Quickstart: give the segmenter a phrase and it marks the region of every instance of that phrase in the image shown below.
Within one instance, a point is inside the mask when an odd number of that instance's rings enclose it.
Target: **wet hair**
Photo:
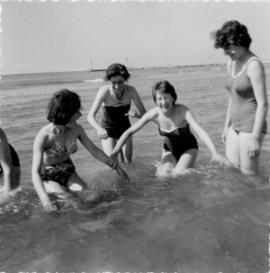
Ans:
[[[105,75],[105,80],[108,81],[113,77],[120,76],[122,76],[126,82],[130,76],[130,75],[127,69],[124,65],[117,63],[113,63],[115,64],[111,64],[106,70]]]
[[[152,94],[154,102],[156,103],[156,96],[157,92],[159,92],[165,94],[170,94],[172,97],[174,101],[174,105],[177,99],[177,95],[175,91],[175,89],[172,84],[171,84],[167,81],[157,81],[159,82],[155,82],[152,88]]]
[[[47,118],[48,120],[56,125],[61,125],[65,126],[73,115],[80,110],[81,106],[81,103],[79,95],[73,92],[66,89],[62,89],[54,94],[50,101],[49,100],[48,107]]]
[[[215,48],[219,48],[226,49],[231,45],[239,46],[247,48],[249,48],[250,45],[252,40],[248,32],[248,30],[246,26],[237,21],[233,20],[224,23],[222,27],[216,31],[211,34],[212,37],[215,41]]]

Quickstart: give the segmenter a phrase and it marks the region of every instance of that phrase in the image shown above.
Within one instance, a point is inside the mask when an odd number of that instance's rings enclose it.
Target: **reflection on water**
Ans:
[[[2,268],[7,271],[68,272],[103,272],[107,271],[118,272],[144,272],[148,271],[159,272],[163,271],[170,272],[249,272],[258,273],[267,272],[268,258],[268,215],[270,191],[257,191],[247,178],[236,171],[212,165],[199,165],[197,171],[177,179],[155,179],[154,168],[136,162],[127,168],[134,186],[118,187],[119,197],[111,202],[104,202],[93,209],[81,212],[70,210],[65,211],[59,215],[47,215],[42,211],[35,193],[31,189],[19,192],[12,203],[2,208],[0,215],[1,227],[0,231],[1,241],[0,247]],[[106,179],[110,171],[97,174],[99,180]]]

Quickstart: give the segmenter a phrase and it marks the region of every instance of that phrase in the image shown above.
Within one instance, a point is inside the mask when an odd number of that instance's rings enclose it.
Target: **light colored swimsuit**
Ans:
[[[253,127],[254,125],[257,106],[257,102],[255,97],[253,88],[249,78],[247,74],[247,67],[250,62],[255,61],[261,62],[258,58],[254,56],[249,59],[243,67],[241,71],[237,75],[233,75],[233,63],[231,62],[229,70],[229,79],[226,85],[226,87],[230,93],[231,97],[231,108],[230,112],[231,126],[237,133],[242,132],[248,133],[252,133]],[[264,122],[262,133],[266,133],[266,120]]]

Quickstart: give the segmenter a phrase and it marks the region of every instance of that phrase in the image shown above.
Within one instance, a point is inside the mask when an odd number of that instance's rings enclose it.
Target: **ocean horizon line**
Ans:
[[[11,76],[21,76],[25,75],[42,74],[55,74],[59,73],[59,74],[63,73],[90,72],[95,72],[104,71],[107,69],[105,68],[93,68],[95,69],[83,70],[71,70],[53,71],[35,72],[17,73],[13,73],[1,74],[0,77]],[[224,63],[212,63],[208,64],[198,64],[184,65],[164,66],[151,66],[135,67],[127,66],[128,70],[138,70],[145,69],[143,70],[160,69],[179,68],[197,67],[212,66],[223,66],[226,64]]]

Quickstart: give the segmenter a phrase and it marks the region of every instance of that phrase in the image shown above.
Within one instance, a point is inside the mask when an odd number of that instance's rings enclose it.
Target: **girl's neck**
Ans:
[[[66,126],[60,125],[52,124],[53,132],[56,134],[60,134],[65,132]]]

